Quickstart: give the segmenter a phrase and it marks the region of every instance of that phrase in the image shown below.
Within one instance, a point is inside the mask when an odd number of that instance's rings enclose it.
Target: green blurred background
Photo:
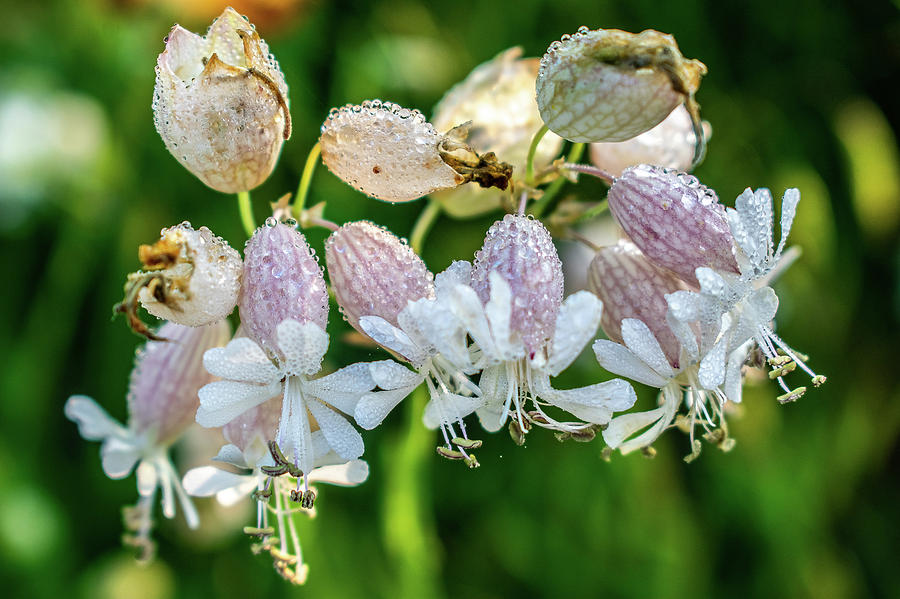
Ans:
[[[150,106],[155,59],[173,21],[201,33],[223,6],[209,0],[193,3],[152,0],[60,0],[21,4],[5,13],[0,52],[0,249],[3,267],[0,394],[0,588],[6,597],[133,598],[295,596],[322,597],[829,597],[900,596],[900,484],[898,359],[900,182],[897,145],[900,99],[892,87],[900,73],[900,20],[896,2],[748,0],[489,2],[349,2],[258,0],[235,3],[268,41],[287,77],[295,131],[272,178],[252,195],[259,221],[269,202],[296,187],[300,170],[330,107],[377,97],[429,112],[444,92],[477,65],[514,44],[539,57],[550,42],[581,25],[674,33],[685,56],[702,59],[710,68],[697,97],[715,132],[699,177],[728,202],[745,187],[800,187],[803,199],[791,241],[803,246],[804,256],[779,282],[781,332],[830,382],[793,405],[777,406],[772,383],[748,388],[741,416],[730,420],[738,445],[729,455],[708,447],[695,464],[682,463],[688,442],[676,431],[663,436],[652,461],[637,456],[601,461],[601,443],[561,443],[537,430],[520,449],[503,433],[488,438],[475,472],[434,456],[435,435],[410,422],[410,410],[401,408],[366,439],[371,479],[356,489],[321,488],[316,519],[300,519],[303,549],[312,571],[307,586],[295,589],[278,579],[267,557],[251,555],[239,526],[251,522],[250,506],[227,514],[204,502],[205,527],[190,535],[180,519],[159,523],[159,560],[139,568],[120,544],[120,506],[136,500],[134,480],[110,481],[101,472],[97,444],[83,442],[61,409],[70,393],[91,394],[116,417],[124,418],[127,379],[138,338],[109,316],[127,272],[137,269],[136,246],[154,240],[160,228],[186,220],[208,226],[240,248],[244,243],[234,199],[209,190],[174,161],[153,129]],[[364,198],[320,167],[310,201],[328,200],[327,216],[338,222],[369,217],[406,236],[422,202],[393,207]],[[471,258],[493,216],[470,222],[440,220],[423,254],[434,271],[456,258]],[[332,367],[379,354],[340,342],[347,325],[332,311]],[[182,465],[202,463],[211,442],[196,435],[178,455]],[[583,355],[566,379],[583,385],[599,376],[595,360]],[[566,187],[566,191],[596,194],[601,187]],[[312,231],[309,239],[321,250],[323,233]],[[640,401],[651,406],[653,395],[644,389]]]

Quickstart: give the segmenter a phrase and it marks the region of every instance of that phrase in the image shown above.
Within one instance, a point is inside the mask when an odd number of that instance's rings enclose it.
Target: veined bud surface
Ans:
[[[657,265],[671,270],[691,285],[698,286],[695,270],[699,267],[709,267],[716,270],[738,274],[739,270],[733,253],[734,241],[728,225],[725,209],[714,192],[703,185],[694,176],[650,165],[639,165],[627,169],[615,181],[608,193],[608,201],[611,212],[630,238],[646,257]]]
[[[287,102],[287,87],[282,72],[267,46],[248,21],[231,8],[227,8],[211,25],[206,36],[201,37],[176,25],[166,39],[166,49],[158,56],[153,104],[155,125],[167,148],[178,161],[208,186],[224,193],[235,193],[252,189],[264,182],[274,168],[284,140],[290,136],[290,119]]]
[[[333,109],[322,126],[320,140],[323,162],[339,178],[369,196],[392,202],[410,201],[437,190],[451,188],[467,181],[444,161],[439,150],[443,138],[419,111],[407,109],[393,103],[371,100],[358,105],[347,105],[339,109]]]
[[[242,326],[249,337],[258,343],[271,355],[278,355],[276,328],[285,320],[290,319],[302,323],[311,322],[325,329],[328,315],[328,295],[322,271],[312,250],[307,243],[304,235],[291,226],[278,222],[271,216],[263,226],[259,227],[246,245],[242,289],[239,305]]]
[[[697,140],[689,112],[684,106],[678,106],[660,123],[651,129],[629,140],[618,142],[599,142],[590,144],[590,158],[594,165],[616,177],[620,176],[627,167],[642,164],[650,164],[682,171],[689,171],[692,167]],[[707,122],[703,122],[704,136],[708,141],[711,131]]]
[[[346,224],[330,235],[325,245],[326,264],[337,301],[348,322],[359,331],[359,318],[363,316],[378,316],[398,327],[397,315],[407,306],[408,301],[434,297],[433,275],[427,268],[423,260],[406,244],[386,229],[367,221],[359,221]]]
[[[513,176],[517,180],[524,177],[526,160],[532,136],[543,125],[535,98],[534,89],[539,63],[538,58],[521,58],[522,49],[517,47],[507,50],[477,67],[462,81],[449,90],[435,108],[432,121],[438,130],[444,131],[470,121],[467,142],[477,152],[492,152],[514,167]],[[442,204],[448,213],[458,218],[465,218],[496,209],[500,206],[504,193],[495,189],[485,189],[469,185],[433,194]],[[538,146],[534,159],[537,170],[547,166],[558,155],[563,139],[552,133],[547,133]]]
[[[624,141],[650,129],[662,121],[679,104],[685,103],[691,112],[695,126],[699,127],[699,108],[694,100],[694,95],[707,68],[701,61],[684,59],[673,36],[649,29],[636,34],[618,30],[591,30],[583,26],[573,35],[567,35],[550,46],[542,59],[536,85],[538,106],[544,122],[550,130],[573,142]]]
[[[158,445],[163,446],[173,442],[194,420],[199,403],[198,392],[201,387],[212,381],[212,377],[203,366],[202,357],[206,350],[225,345],[232,335],[227,321],[223,320],[201,327],[188,327],[166,322],[157,333],[168,341],[148,341],[145,346],[136,353],[135,365],[131,373],[128,397],[130,424],[135,433],[153,432]]]
[[[115,309],[126,312],[133,329],[154,339],[154,336],[136,317],[136,299],[152,315],[179,324],[193,327],[206,325],[227,317],[233,310],[237,302],[241,283],[242,262],[239,253],[205,227],[196,230],[187,222],[161,230],[159,241],[151,245],[142,245],[139,249],[139,257],[145,268],[129,275],[125,288],[125,300]]]
[[[588,269],[588,288],[603,301],[604,308],[600,325],[610,340],[623,344],[621,328],[622,320],[628,318],[639,319],[645,323],[656,338],[671,365],[677,369],[679,365],[680,344],[670,329],[666,319],[668,305],[664,295],[689,287],[671,272],[653,265],[634,244],[622,240],[619,244],[602,248],[597,252]]]
[[[512,308],[510,329],[519,334],[528,352],[536,352],[551,339],[555,330],[556,318],[563,300],[563,280],[562,265],[550,234],[541,222],[535,219],[523,216],[509,214],[490,227],[482,247],[476,254],[472,272],[471,285],[485,305],[490,298],[490,273],[496,272],[510,285]]]

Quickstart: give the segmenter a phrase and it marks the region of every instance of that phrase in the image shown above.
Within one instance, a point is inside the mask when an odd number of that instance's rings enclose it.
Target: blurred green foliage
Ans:
[[[745,187],[800,187],[803,197],[792,238],[807,253],[779,283],[781,333],[829,377],[829,384],[793,405],[777,406],[773,384],[751,387],[732,425],[739,445],[727,456],[709,447],[695,464],[683,464],[687,441],[674,431],[661,438],[654,461],[634,456],[600,460],[601,443],[563,444],[537,430],[520,449],[501,433],[488,439],[475,472],[432,455],[436,438],[419,426],[415,400],[366,437],[371,480],[357,489],[322,488],[317,518],[298,520],[311,576],[306,587],[294,590],[277,578],[266,558],[252,556],[239,530],[250,510],[224,516],[205,503],[206,526],[191,536],[179,520],[159,523],[160,559],[148,568],[138,567],[120,545],[120,506],[135,501],[134,481],[108,481],[100,470],[97,445],[83,442],[61,410],[70,393],[91,394],[115,416],[125,418],[124,396],[137,338],[109,316],[127,272],[137,268],[136,245],[153,240],[160,228],[185,220],[208,226],[238,247],[244,243],[234,199],[208,190],[170,157],[153,129],[150,106],[155,58],[173,21],[202,32],[221,6],[202,17],[177,3],[53,0],[8,10],[0,47],[0,253],[3,263],[0,394],[0,576],[5,597],[154,598],[209,596],[421,597],[574,596],[657,597],[900,597],[900,483],[898,358],[900,182],[897,145],[900,98],[891,90],[900,66],[900,21],[896,3],[763,0],[601,3],[571,0],[499,2],[257,2],[238,7],[256,22],[287,75],[295,131],[272,178],[252,195],[258,220],[280,194],[293,189],[329,107],[376,97],[429,111],[447,89],[477,65],[513,44],[539,56],[550,42],[582,25],[633,30],[655,28],[675,35],[685,55],[701,59],[710,67],[697,98],[716,132],[698,176],[727,202]],[[392,206],[366,199],[321,168],[313,182],[311,202],[328,200],[327,217],[338,222],[368,217],[405,236],[423,203]],[[423,252],[433,271],[473,254],[493,217],[470,223],[441,218]],[[348,328],[333,311],[331,366],[377,355],[339,341]],[[595,360],[583,355],[566,379],[583,385],[600,375]],[[322,231],[308,234],[321,253]],[[186,448],[183,463],[203,461]],[[653,395],[644,389],[640,401],[649,406]]]

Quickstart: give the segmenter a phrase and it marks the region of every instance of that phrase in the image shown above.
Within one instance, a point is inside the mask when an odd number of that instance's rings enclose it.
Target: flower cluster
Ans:
[[[698,425],[708,441],[730,448],[725,413],[740,399],[746,369],[765,364],[783,391],[778,401],[794,401],[807,389],[789,387],[783,377],[799,367],[819,386],[825,380],[773,332],[778,299],[769,283],[794,255],[784,249],[800,194],[788,189],[781,204],[781,241],[774,246],[774,207],[768,190],[744,191],[730,209],[692,175],[675,169],[689,169],[702,158],[707,135],[695,97],[705,65],[682,57],[673,37],[654,31],[581,30],[552,44],[540,62],[510,49],[477,69],[443,99],[431,124],[421,112],[376,99],[332,110],[323,124],[309,165],[320,159],[338,178],[371,197],[398,203],[433,194],[408,242],[369,220],[335,224],[323,218],[324,203],[306,209],[309,167],[293,204],[284,198],[260,228],[253,225],[247,192],[267,177],[291,128],[285,78],[252,25],[228,8],[202,38],[175,26],[159,59],[154,106],[157,129],[171,153],[206,184],[223,192],[238,192],[249,238],[242,255],[206,228],[183,224],[162,230],[159,241],[139,248],[142,269],[128,277],[120,310],[134,330],[149,339],[132,373],[128,428],[115,423],[89,398],[73,395],[64,408],[86,439],[102,441],[102,468],[112,478],[123,478],[136,466],[140,503],[125,517],[133,543],[148,549],[154,493],[161,488],[164,515],[172,518],[178,496],[190,527],[199,523],[188,494],[230,505],[251,496],[257,507],[256,523],[243,529],[286,579],[299,584],[307,577],[293,516],[314,510],[317,482],[353,486],[368,479],[361,429],[375,429],[412,392],[423,385],[430,397],[420,417],[426,427],[440,430],[436,454],[477,468],[476,450],[484,445],[474,421],[488,434],[506,428],[519,446],[533,428],[549,429],[561,440],[592,441],[600,432],[607,452],[653,451],[652,444],[668,427],[680,427],[690,433],[690,461],[699,455]],[[458,260],[435,276],[418,252],[440,211],[463,217],[504,209],[470,261]],[[563,268],[553,236],[580,238],[574,224],[603,215],[606,206],[622,232],[618,244],[598,248],[588,271],[589,288],[564,296]],[[181,480],[165,453],[192,422],[220,430],[227,442],[212,460],[229,465],[194,467]],[[326,361],[331,296],[348,324],[370,345],[385,350],[385,359],[331,368]],[[611,186],[605,204],[555,202],[554,192],[581,173],[599,176]],[[591,385],[562,389],[556,380],[591,342],[596,361]],[[300,229],[317,226],[331,229],[324,250],[326,273]],[[631,413],[638,396],[628,379],[660,390],[658,408]],[[139,307],[168,322],[154,331],[137,317]],[[591,143],[594,165],[576,163],[583,143]],[[232,338],[226,319],[237,306],[240,326]],[[556,159],[566,141],[572,145],[569,161]]]

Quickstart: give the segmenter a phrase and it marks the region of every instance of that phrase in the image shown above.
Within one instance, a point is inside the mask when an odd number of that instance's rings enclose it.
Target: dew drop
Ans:
[[[273,228],[278,224],[278,220],[275,217],[271,216],[267,218],[266,217],[265,224],[267,227]]]

